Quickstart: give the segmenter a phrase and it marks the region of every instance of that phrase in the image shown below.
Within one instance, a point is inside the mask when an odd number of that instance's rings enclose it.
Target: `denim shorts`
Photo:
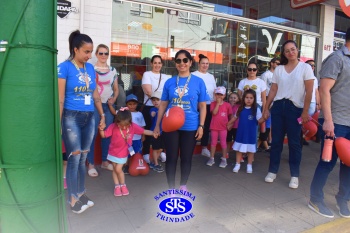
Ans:
[[[119,158],[111,155],[109,153],[107,156],[107,160],[108,160],[114,163],[121,164],[125,164],[127,161],[128,157],[123,158]]]

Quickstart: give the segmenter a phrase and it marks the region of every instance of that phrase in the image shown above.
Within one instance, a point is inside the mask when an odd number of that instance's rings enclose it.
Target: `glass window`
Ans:
[[[142,100],[141,80],[144,72],[150,69],[150,58],[157,54],[161,55],[164,61],[162,72],[171,75],[176,74],[175,64],[173,58],[176,52],[181,49],[187,49],[198,63],[199,59],[199,54],[203,54],[209,58],[210,63],[209,72],[213,74],[218,85],[223,85],[230,89],[235,89],[241,79],[246,77],[246,66],[249,61],[258,62],[259,68],[258,76],[268,69],[268,63],[271,58],[280,56],[281,45],[287,40],[291,39],[296,41],[301,52],[300,57],[301,61],[314,58],[316,42],[316,38],[278,30],[266,27],[231,21],[206,15],[148,6],[126,2],[122,4],[113,2],[112,40],[111,49],[111,62],[119,71],[119,81],[127,93],[133,92]],[[198,2],[194,7],[215,11],[217,5],[202,2]],[[226,3],[238,14],[239,6]],[[197,64],[194,64],[193,71],[197,69]],[[241,8],[243,14],[247,6]],[[186,5],[194,2],[187,0]]]
[[[346,40],[345,39],[346,33],[348,26],[349,28],[350,22],[350,18],[341,11],[337,11],[336,9],[335,16],[335,24],[334,37],[342,39]]]

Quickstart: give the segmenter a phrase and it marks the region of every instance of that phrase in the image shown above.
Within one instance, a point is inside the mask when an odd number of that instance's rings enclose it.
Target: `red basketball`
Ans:
[[[183,109],[177,106],[176,106],[167,110],[167,111],[164,115],[162,121],[162,130],[165,132],[170,132],[175,131],[179,129],[184,125],[185,119],[185,114]]]
[[[337,153],[339,158],[346,166],[350,167],[350,141],[347,139],[343,137],[337,137],[335,140],[335,145]]]
[[[303,123],[302,128],[303,133],[305,136],[310,138],[314,136],[317,132],[317,128],[316,124],[312,121],[311,120],[306,123]]]
[[[129,173],[131,176],[146,175],[149,173],[149,167],[145,160],[144,160],[142,155],[139,153],[137,153],[130,158],[129,169]]]
[[[317,122],[318,122],[318,118],[320,113],[320,111],[316,111],[312,116],[313,120]]]

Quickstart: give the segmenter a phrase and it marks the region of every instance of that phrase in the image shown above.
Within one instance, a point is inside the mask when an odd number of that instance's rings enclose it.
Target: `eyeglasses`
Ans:
[[[184,58],[182,59],[176,59],[175,62],[177,64],[181,64],[181,60],[183,63],[188,63],[189,61],[189,59],[188,58]]]
[[[315,64],[309,64],[310,66],[315,67]]]
[[[100,52],[97,53],[101,56],[103,55],[108,56],[109,54],[109,52],[104,52],[106,53]]]
[[[259,69],[255,68],[248,68],[247,70],[251,72],[251,71],[255,72]]]

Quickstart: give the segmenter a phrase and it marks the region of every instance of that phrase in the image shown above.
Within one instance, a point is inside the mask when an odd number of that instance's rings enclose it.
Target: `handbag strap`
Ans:
[[[161,74],[160,72],[160,76],[159,80],[158,85],[154,92],[155,92],[159,89],[161,80]],[[150,99],[149,97],[144,104],[145,105]]]

